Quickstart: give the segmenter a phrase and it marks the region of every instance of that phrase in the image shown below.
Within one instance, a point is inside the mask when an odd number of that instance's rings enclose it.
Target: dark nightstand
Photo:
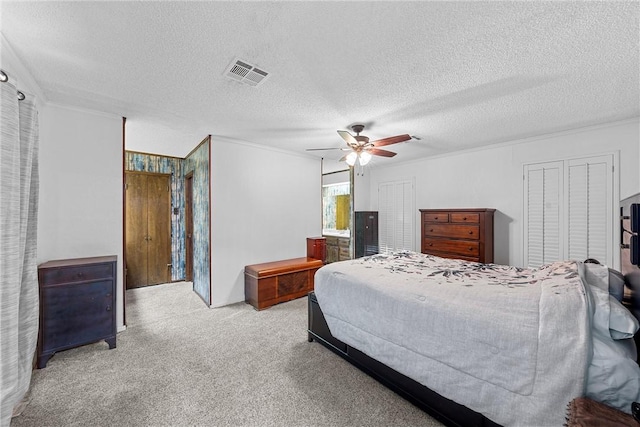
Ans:
[[[107,342],[110,349],[116,347],[116,256],[97,257],[51,261],[41,264],[38,269],[40,296],[40,315],[37,357],[37,368],[44,368],[53,354],[60,351],[103,340]]]

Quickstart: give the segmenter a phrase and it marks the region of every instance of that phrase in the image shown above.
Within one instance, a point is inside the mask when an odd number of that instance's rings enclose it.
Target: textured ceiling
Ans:
[[[218,139],[264,145],[305,154],[305,148],[343,146],[336,131],[360,122],[367,126],[363,134],[375,139],[406,133],[422,138],[388,147],[399,153],[394,159],[375,158],[374,165],[438,154],[640,116],[639,74],[640,2],[482,2],[184,2],[0,2],[2,34],[42,88],[47,101],[94,109],[127,117],[128,148],[184,157],[206,134]],[[256,65],[271,75],[258,87],[245,86],[223,75],[235,57]],[[343,154],[337,150],[310,153],[335,160]]]

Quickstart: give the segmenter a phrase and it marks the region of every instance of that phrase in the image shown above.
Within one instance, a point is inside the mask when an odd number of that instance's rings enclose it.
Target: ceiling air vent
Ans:
[[[228,77],[234,80],[253,86],[257,86],[267,78],[268,72],[262,70],[246,62],[239,60],[234,60],[228,68],[225,74]]]

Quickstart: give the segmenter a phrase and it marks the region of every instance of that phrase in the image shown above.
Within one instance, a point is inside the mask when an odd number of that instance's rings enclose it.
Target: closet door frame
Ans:
[[[129,270],[127,263],[131,251],[126,251],[128,244],[130,230],[127,230],[129,221],[127,219],[129,215],[128,208],[126,201],[129,182],[127,178],[132,175],[141,176],[146,176],[161,177],[167,180],[167,194],[168,200],[166,212],[166,218],[161,222],[166,223],[166,227],[165,234],[161,237],[168,240],[166,260],[159,263],[157,268],[162,268],[162,272],[156,272],[159,273],[152,276],[156,278],[165,276],[166,280],[152,280],[159,283],[150,283],[149,265],[148,258],[146,264],[146,275],[147,279],[145,284],[139,285],[134,287],[142,287],[155,284],[171,282],[171,261],[172,250],[171,241],[171,236],[172,232],[171,227],[171,174],[149,172],[137,171],[125,171],[125,204],[124,208],[125,214],[125,224],[124,229],[125,239],[125,289],[131,289],[130,285],[127,281]],[[154,239],[158,239],[157,235],[149,236],[149,220],[147,216],[144,220],[146,230],[144,239],[147,244]],[[149,250],[147,245],[144,250],[148,256]],[[149,205],[149,199],[147,196],[145,200]],[[147,205],[147,209],[152,209],[153,207]]]

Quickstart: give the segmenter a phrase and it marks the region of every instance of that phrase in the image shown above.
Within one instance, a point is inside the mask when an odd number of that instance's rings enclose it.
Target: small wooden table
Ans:
[[[314,274],[323,264],[322,260],[311,258],[304,257],[265,263],[245,266],[245,301],[253,306],[258,311],[276,304],[304,296],[314,289]]]

